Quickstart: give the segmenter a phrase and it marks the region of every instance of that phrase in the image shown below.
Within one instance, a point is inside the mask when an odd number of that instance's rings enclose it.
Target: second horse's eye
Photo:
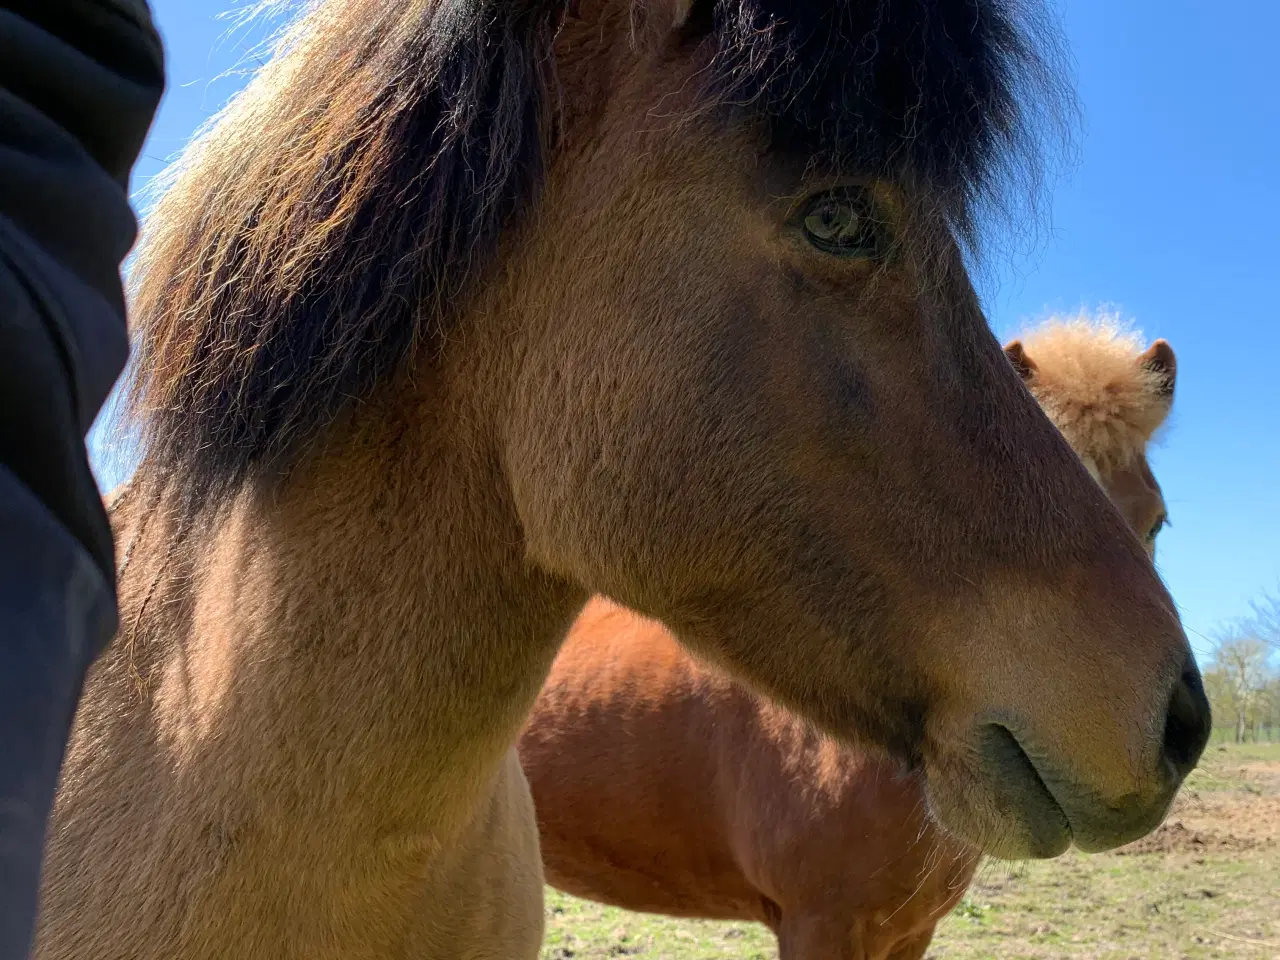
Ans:
[[[1152,525],[1147,535],[1148,542],[1154,542],[1160,532],[1167,524],[1167,516],[1163,514],[1158,517]]]
[[[865,189],[844,187],[817,195],[810,200],[803,217],[803,229],[809,242],[824,252],[841,257],[864,258],[880,256],[884,251],[884,240],[881,225],[875,217],[871,200]]]

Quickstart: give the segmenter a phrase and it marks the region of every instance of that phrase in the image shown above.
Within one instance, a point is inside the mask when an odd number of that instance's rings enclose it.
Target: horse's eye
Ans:
[[[1157,536],[1167,523],[1167,517],[1164,513],[1156,518],[1147,535],[1148,542],[1154,542]]]
[[[868,258],[882,255],[885,247],[883,225],[875,218],[873,205],[867,191],[859,188],[843,187],[814,196],[806,207],[803,219],[803,227],[808,241],[817,248],[832,255],[851,258]]]

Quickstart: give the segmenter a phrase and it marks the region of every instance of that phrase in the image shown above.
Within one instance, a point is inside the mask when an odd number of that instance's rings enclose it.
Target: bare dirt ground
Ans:
[[[1155,833],[1118,851],[1118,856],[1154,853],[1170,854],[1252,850],[1280,846],[1280,745],[1237,745],[1212,747],[1202,771],[1197,771],[1188,787],[1180,794],[1167,820]],[[1276,753],[1276,759],[1270,759],[1269,753]]]
[[[1020,864],[988,862],[956,911],[940,925],[928,956],[932,960],[1042,960],[1063,957],[1097,960],[1218,960],[1222,958],[1280,960],[1280,747],[1279,743],[1211,746],[1184,789],[1164,825],[1147,838],[1112,853],[1089,856],[1073,853],[1052,861]],[[543,960],[588,960],[625,956],[662,960],[777,960],[776,946],[768,931],[756,925],[682,921],[630,913],[573,899],[548,889],[548,925]]]

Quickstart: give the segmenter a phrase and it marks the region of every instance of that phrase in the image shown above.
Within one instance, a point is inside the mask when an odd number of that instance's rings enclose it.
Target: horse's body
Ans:
[[[765,922],[778,936],[781,960],[918,960],[925,954],[936,923],[962,899],[979,861],[979,852],[933,824],[920,778],[885,757],[837,744],[800,718],[691,658],[661,625],[596,597],[586,607],[563,645],[520,741],[521,760],[534,794],[547,882],[567,892],[629,909],[683,916]],[[1160,341],[1147,352],[1108,328],[1075,324],[1050,327],[1011,349],[1032,390],[1071,437],[1133,529],[1152,544],[1164,519],[1163,497],[1146,464],[1145,446],[1170,409],[1175,371],[1172,352]]]
[[[593,592],[666,622],[682,641],[836,734],[874,742],[922,768],[938,815],[984,849],[1022,857],[1117,845],[1155,826],[1202,747],[1207,710],[1174,608],[1137,541],[1017,381],[987,327],[964,269],[960,239],[1024,152],[1028,91],[1048,76],[1032,40],[1001,0],[722,0],[317,0],[252,84],[189,151],[148,221],[134,271],[134,362],[128,409],[144,458],[113,511],[120,552],[121,637],[88,679],[51,822],[36,957],[105,960],[533,956],[542,924],[535,813],[511,751],[568,627]]]
[[[778,935],[781,960],[914,960],[923,956],[936,922],[964,895],[979,858],[976,850],[946,836],[928,817],[921,782],[896,762],[839,744],[805,721],[689,657],[660,624],[594,597],[572,629],[520,742],[521,759],[535,797],[546,881],[567,893],[634,910],[678,916],[761,922]]]

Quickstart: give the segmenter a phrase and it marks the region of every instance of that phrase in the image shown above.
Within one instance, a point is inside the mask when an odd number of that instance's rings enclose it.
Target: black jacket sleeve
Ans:
[[[84,436],[124,366],[128,349],[120,266],[135,237],[136,223],[128,202],[128,179],[164,89],[161,46],[144,0],[0,0],[0,959],[26,956],[32,932],[45,827],[85,671],[116,630],[112,533],[85,452]]]

